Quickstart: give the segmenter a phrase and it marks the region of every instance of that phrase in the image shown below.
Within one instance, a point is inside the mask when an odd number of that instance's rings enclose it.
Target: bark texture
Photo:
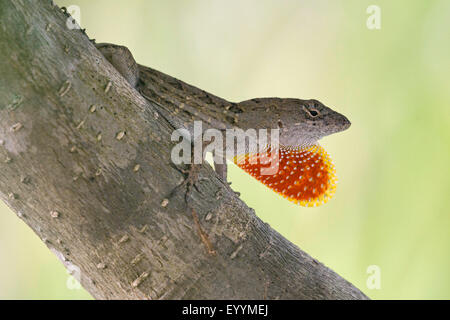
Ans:
[[[46,244],[70,270],[80,271],[81,283],[96,299],[367,299],[365,295],[351,284],[288,241],[262,221],[215,174],[209,165],[201,166],[198,189],[192,192],[194,209],[217,254],[209,255],[197,231],[196,224],[184,201],[184,188],[167,201],[168,194],[186,178],[170,161],[172,126],[158,115],[157,106],[151,104],[132,88],[104,58],[81,31],[67,28],[67,16],[50,1],[0,1],[0,197]]]

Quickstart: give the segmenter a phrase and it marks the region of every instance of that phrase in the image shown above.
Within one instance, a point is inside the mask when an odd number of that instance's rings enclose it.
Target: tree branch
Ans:
[[[82,285],[97,299],[367,299],[365,295],[341,277],[302,251],[264,223],[214,173],[208,165],[202,166],[199,173],[201,181],[192,193],[194,210],[198,217],[198,222],[185,205],[184,190],[167,199],[172,190],[184,180],[184,175],[170,161],[172,126],[157,114],[157,106],[151,104],[129,85],[95,48],[81,31],[67,28],[65,15],[49,1],[17,1],[0,1],[0,196],[71,270],[80,271]],[[203,229],[217,254],[209,254],[198,232],[198,224]]]

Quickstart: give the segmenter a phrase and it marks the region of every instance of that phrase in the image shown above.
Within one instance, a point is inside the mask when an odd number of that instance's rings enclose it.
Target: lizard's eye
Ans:
[[[317,109],[313,108],[308,108],[307,106],[303,106],[303,108],[308,115],[312,117],[313,118],[314,118],[320,115],[320,113]]]
[[[318,111],[314,110],[310,110],[309,112],[312,117],[315,117],[319,114]]]

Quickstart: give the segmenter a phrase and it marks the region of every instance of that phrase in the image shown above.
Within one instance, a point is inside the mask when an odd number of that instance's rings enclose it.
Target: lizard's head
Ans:
[[[326,136],[345,130],[350,127],[351,123],[345,116],[327,107],[317,100],[284,99],[284,103],[280,104],[280,121],[278,124],[280,128],[280,143],[284,144],[281,140],[286,140],[285,136],[293,135],[305,139],[304,143],[313,143]],[[286,145],[295,145],[295,140]]]
[[[303,100],[291,98],[282,99],[278,98],[260,98],[242,102],[238,105],[252,112],[247,113],[249,117],[253,117],[257,121],[262,121],[259,125],[268,128],[280,128],[280,144],[286,146],[294,146],[314,144],[323,137],[335,133],[346,130],[351,124],[349,120],[343,115],[327,107],[317,100]],[[252,120],[248,119],[247,124]]]
[[[266,98],[243,101],[234,109],[240,111],[238,122],[243,129],[258,128],[270,129],[279,128],[279,149],[273,148],[271,143],[266,152],[248,152],[243,155],[239,155],[233,159],[237,165],[271,189],[295,203],[305,206],[317,206],[328,201],[334,195],[337,180],[334,166],[328,153],[316,142],[323,137],[349,128],[350,122],[346,117],[325,106],[317,100],[310,100]]]

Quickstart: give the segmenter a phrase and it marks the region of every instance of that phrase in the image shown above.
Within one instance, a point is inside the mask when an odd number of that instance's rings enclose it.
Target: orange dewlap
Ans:
[[[335,191],[337,180],[334,166],[330,158],[326,152],[319,144],[303,147],[290,147],[280,146],[280,148],[272,152],[270,147],[266,150],[260,153],[254,153],[238,156],[233,159],[235,164],[265,185],[289,200],[303,206],[318,206],[328,201],[333,195]]]

